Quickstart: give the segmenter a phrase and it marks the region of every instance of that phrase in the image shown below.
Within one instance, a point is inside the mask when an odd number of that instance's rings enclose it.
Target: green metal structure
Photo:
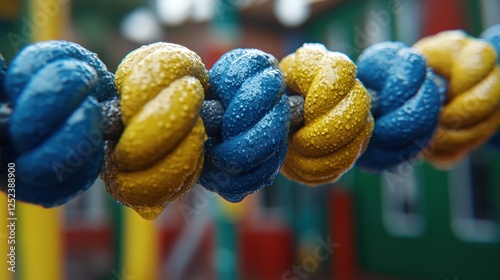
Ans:
[[[500,259],[500,172],[500,152],[486,146],[471,155],[468,159],[449,171],[439,170],[421,160],[401,166],[392,171],[381,174],[369,174],[356,169],[347,174],[352,179],[344,182],[350,184],[354,200],[356,243],[360,270],[371,274],[393,276],[402,279],[500,279],[500,269],[497,264]],[[329,49],[344,52],[355,60],[367,42],[371,44],[384,40],[400,40],[412,45],[420,36],[418,26],[422,20],[422,10],[418,9],[424,1],[397,1],[401,7],[390,6],[396,1],[354,1],[344,2],[307,26],[309,40],[324,43]],[[487,8],[481,6],[481,1],[457,1],[457,5],[463,5],[464,17],[468,32],[476,36],[485,28],[482,14]],[[377,18],[376,13],[391,15],[388,21]],[[408,26],[402,25],[400,21],[407,21]],[[377,25],[369,26],[374,21]]]
[[[496,169],[500,166],[500,156],[483,150],[474,154],[469,160],[448,172],[438,170],[427,164],[405,166],[400,173],[386,173],[381,176],[357,172],[357,180],[354,190],[356,213],[356,228],[360,261],[361,267],[366,270],[391,275],[403,276],[412,279],[500,279],[500,271],[497,264],[500,255],[499,225],[500,219],[500,177]]]

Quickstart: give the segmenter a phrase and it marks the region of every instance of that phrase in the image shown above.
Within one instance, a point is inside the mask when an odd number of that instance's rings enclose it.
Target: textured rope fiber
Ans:
[[[327,51],[321,44],[306,44],[294,53],[284,58],[279,65],[284,75],[287,85],[292,91],[304,96],[305,100],[304,113],[304,125],[296,130],[291,132],[286,159],[281,170],[283,174],[293,180],[310,185],[318,185],[335,181],[352,166],[365,149],[373,129],[373,120],[370,111],[370,95],[356,77],[356,66],[348,57],[340,53]]]
[[[9,67],[0,59],[0,171],[2,177],[8,162],[16,162],[16,198],[48,207],[62,204],[90,186],[97,176],[105,159],[101,174],[108,192],[119,202],[134,209],[146,219],[152,220],[171,202],[178,200],[198,182],[230,201],[240,201],[247,195],[271,184],[279,170],[290,179],[312,186],[334,182],[356,163],[365,170],[380,172],[412,159],[424,149],[426,158],[438,166],[450,167],[491,137],[500,125],[500,75],[497,52],[488,42],[470,37],[459,31],[449,31],[423,39],[414,46],[419,52],[400,43],[388,42],[365,49],[358,61],[359,68],[345,55],[327,50],[320,44],[306,44],[279,63],[270,55],[255,49],[236,49],[222,56],[210,71],[206,70],[199,56],[182,46],[165,43],[152,44],[133,51],[120,64],[115,78],[94,54],[73,43],[53,41],[31,45],[21,51]],[[488,31],[482,36],[498,47],[497,31]],[[104,158],[103,138],[108,140]]]
[[[165,43],[156,43],[138,49],[130,53],[119,66],[116,75],[116,83],[121,99],[121,108],[122,118],[125,128],[117,143],[109,142],[107,148],[107,159],[102,175],[109,193],[118,201],[134,209],[144,218],[150,220],[156,218],[168,203],[177,200],[190,190],[198,181],[203,165],[204,156],[203,149],[206,136],[200,113],[205,91],[208,87],[208,75],[204,65],[198,55],[184,47],[178,45]]]
[[[275,58],[261,51],[253,49],[236,49],[225,54],[218,60],[209,72],[210,84],[210,93],[214,99],[221,100],[225,110],[222,120],[220,134],[210,137],[205,145],[205,151],[206,157],[200,182],[207,189],[218,193],[227,200],[234,202],[242,200],[245,196],[271,184],[277,174],[285,158],[290,118],[289,107],[285,93],[285,83]]]
[[[436,128],[441,105],[441,93],[434,81],[434,75],[431,69],[427,67],[425,58],[414,50],[399,42],[385,42],[371,46],[364,51],[357,60],[358,72],[358,78],[369,91],[372,97],[372,107],[371,111],[375,120],[375,127],[367,149],[357,162],[356,165],[371,171],[383,171],[414,158],[427,146]]]
[[[494,48],[485,41],[472,38],[461,31],[445,31],[433,36],[423,38],[413,46],[425,55],[429,64],[436,73],[449,81],[444,108],[441,113],[438,128],[426,155],[428,160],[438,166],[445,167],[451,166],[463,159],[466,155],[489,139],[495,132],[500,125],[500,68],[496,65],[497,55]]]
[[[9,134],[13,147],[4,147],[2,154],[7,156],[2,160],[16,163],[16,199],[50,207],[62,204],[92,185],[99,173],[104,155],[103,141],[98,130],[102,121],[102,113],[97,102],[113,98],[116,93],[113,76],[95,54],[74,43],[59,41],[49,41],[28,46],[21,51],[12,62],[5,77],[5,92],[14,109],[9,124]]]

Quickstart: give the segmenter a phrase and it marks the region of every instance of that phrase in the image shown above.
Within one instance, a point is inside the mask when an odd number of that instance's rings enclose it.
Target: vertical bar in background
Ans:
[[[394,15],[394,23],[395,35],[394,39],[400,41],[401,41],[410,46],[412,45],[421,38],[422,28],[422,14],[421,3],[416,1],[404,1],[399,3],[397,6],[393,6],[391,11]]]
[[[215,238],[216,246],[215,250],[216,266],[216,279],[225,280],[239,279],[242,275],[239,265],[239,261],[241,254],[238,244],[239,237],[237,228],[240,220],[241,220],[248,205],[248,198],[238,203],[232,203],[225,200],[221,197],[217,197],[216,201],[212,201],[214,209],[215,227]]]
[[[482,26],[482,31],[491,26],[496,24],[500,24],[500,13],[497,11],[500,11],[500,1],[496,0],[482,0],[480,2],[481,16],[476,20],[481,20]]]
[[[327,198],[326,193],[326,188],[319,188],[313,189],[302,185],[296,182],[291,182],[295,187],[295,193],[297,198],[295,207],[296,213],[293,228],[293,232],[297,253],[296,260],[300,265],[305,260],[313,256],[317,246],[317,238],[324,238],[323,236],[327,234],[323,228],[323,226],[326,222],[326,218],[323,215],[321,206]],[[318,261],[318,267],[308,272],[317,277],[325,265]],[[323,217],[325,220],[321,219]]]
[[[63,279],[63,264],[61,214],[61,208],[45,209],[39,206],[18,202],[17,205],[18,229],[16,238],[18,246],[18,273],[23,280],[52,279],[56,280]]]
[[[231,47],[238,42],[241,36],[241,32],[239,15],[238,10],[240,1],[228,0],[214,0],[216,7],[215,16],[212,21],[211,26],[212,36],[217,40],[213,43],[218,43],[222,45],[222,46]]]
[[[230,0],[213,0],[214,10],[214,16],[210,25],[211,38],[206,49],[206,53],[202,57],[207,69],[212,68],[213,64],[225,53],[231,50],[237,45],[241,38],[240,33],[241,35],[240,21],[238,11],[238,1]]]
[[[2,34],[2,40],[0,40],[0,56],[3,56],[7,61],[13,56],[13,49],[8,38],[9,32],[16,34],[19,32],[16,29],[21,12],[21,4],[14,0],[2,0],[0,3],[0,34]],[[9,263],[11,258],[9,255],[14,254],[13,258],[17,258],[17,251],[10,252],[11,245],[17,246],[17,244],[9,244],[9,238],[11,231],[7,225],[9,224],[8,217],[8,197],[6,193],[0,192],[0,264],[0,279],[10,280],[15,278],[15,272],[8,271],[13,263]],[[4,165],[0,167],[1,172],[8,169],[7,162],[1,160],[2,155],[0,150],[0,164]],[[8,177],[0,173],[0,183],[4,186],[8,184]],[[14,271],[17,271],[17,264]]]
[[[332,259],[333,263],[333,275],[332,279],[345,280],[357,279],[359,275],[357,275],[358,268],[357,265],[356,247],[354,217],[354,208],[352,192],[348,191],[337,190],[332,192],[330,196],[331,206],[330,212],[332,213],[331,219],[332,219],[330,232],[332,233],[332,241],[335,245]]]
[[[18,225],[17,238],[19,241],[18,249],[19,265],[19,279],[27,280],[50,279],[56,280],[63,279],[63,264],[61,214],[61,208],[45,209],[39,206],[18,202],[17,207]],[[32,42],[60,39],[62,34],[62,27],[67,25],[64,23],[65,17],[65,7],[60,2],[66,3],[68,5],[70,1],[44,0],[28,0],[29,19],[32,25]]]
[[[159,267],[158,233],[154,222],[145,220],[141,217],[133,210],[127,207],[122,207],[124,219],[123,231],[123,267],[112,273],[118,279],[140,279],[151,280],[158,279]]]
[[[482,31],[483,31],[481,18],[482,16],[481,5],[481,1],[475,0],[461,0],[465,2],[463,2],[463,8],[466,12],[464,17],[466,32],[474,36],[479,36]]]
[[[24,1],[14,0],[0,0],[0,34],[2,34],[2,37],[0,41],[0,52],[6,61],[9,62],[13,57],[18,46],[17,44],[22,44],[25,39],[22,35],[21,28],[22,23],[21,18],[25,9]]]
[[[112,219],[113,241],[113,258],[114,262],[113,264],[114,270],[111,271],[111,274],[115,274],[119,273],[120,268],[124,267],[124,250],[123,246],[124,242],[124,234],[122,234],[124,231],[124,214],[122,210],[123,206],[116,201],[110,196],[107,196],[108,204]]]
[[[465,13],[462,1],[450,0],[442,0],[438,1],[428,0],[422,0],[423,10],[423,22],[422,35],[425,36],[433,35],[441,31],[456,29],[463,29],[465,25],[464,20]]]
[[[220,198],[211,201],[213,207],[215,235],[214,242],[215,277],[222,280],[239,278],[240,270],[239,264],[240,252],[237,241],[239,238],[237,227],[238,221],[242,214],[244,202],[236,204],[231,204]],[[219,59],[216,55],[224,53],[232,49],[237,45],[241,38],[241,30],[239,14],[239,1],[227,0],[214,0],[216,7],[215,16],[212,20],[211,25],[212,38],[216,38],[210,44],[209,49],[211,52],[211,62],[215,63]]]

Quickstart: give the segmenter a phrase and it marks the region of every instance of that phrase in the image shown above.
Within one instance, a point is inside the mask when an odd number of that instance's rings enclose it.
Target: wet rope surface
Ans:
[[[134,209],[147,219],[154,219],[168,203],[178,200],[197,183],[233,202],[271,184],[279,171],[290,179],[312,186],[334,182],[355,164],[370,172],[380,172],[424,154],[434,165],[450,167],[490,138],[500,126],[500,82],[497,52],[500,27],[482,35],[494,46],[458,31],[445,32],[421,40],[412,48],[399,43],[382,43],[366,49],[355,64],[344,54],[329,51],[320,44],[307,44],[279,62],[273,56],[255,49],[239,49],[226,53],[208,72],[198,55],[184,47],[167,43],[157,43],[134,50],[120,64],[115,78],[95,55],[77,44],[55,41],[34,44],[21,51],[9,66],[0,58],[0,162],[16,162],[19,174],[18,199],[49,207],[60,205],[88,188],[100,172],[109,193],[118,201]]]

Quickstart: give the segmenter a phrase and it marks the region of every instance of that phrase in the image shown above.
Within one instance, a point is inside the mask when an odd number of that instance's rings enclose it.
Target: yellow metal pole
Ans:
[[[18,225],[19,225],[17,237],[19,241],[18,249],[19,265],[19,279],[27,280],[50,279],[56,280],[63,279],[63,262],[61,220],[62,212],[61,208],[45,209],[39,206],[23,203],[18,203],[17,209]],[[28,0],[29,6],[29,13],[28,20],[24,21],[25,30],[31,30],[31,41],[36,42],[56,39],[60,39],[62,34],[62,27],[66,25],[64,21],[70,0]]]
[[[29,0],[30,21],[25,21],[24,24],[31,25],[33,31],[31,40],[34,42],[61,39],[64,29],[63,31],[64,26],[67,26],[67,15],[69,10],[70,0]]]
[[[41,207],[23,203],[18,203],[18,209],[17,214],[19,227],[17,239],[19,240],[18,250],[20,279],[27,280],[50,279],[58,280],[63,278],[62,238],[60,217],[62,212],[60,208],[44,209]]]
[[[133,210],[127,207],[123,207],[124,215],[124,262],[120,272],[119,272],[123,279],[128,279],[127,277],[134,279],[140,279],[151,280],[158,279],[159,267],[158,237],[156,227],[154,222],[145,220]]]

